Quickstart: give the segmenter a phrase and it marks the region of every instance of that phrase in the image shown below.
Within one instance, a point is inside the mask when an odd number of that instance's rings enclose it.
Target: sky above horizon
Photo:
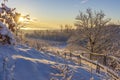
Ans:
[[[119,11],[120,4],[120,0],[8,0],[7,5],[13,8],[16,7],[18,12],[25,14],[30,14],[30,16],[34,19],[36,19],[37,20],[30,25],[36,28],[45,28],[49,29],[54,28],[56,29],[57,28],[62,24],[63,25],[68,24],[73,25],[75,21],[75,17],[79,14],[79,9],[80,11],[84,11],[88,8],[92,8],[91,9],[99,11],[99,10],[103,10],[103,11],[106,15],[106,17],[110,18],[114,21],[116,21],[120,20],[120,9]]]

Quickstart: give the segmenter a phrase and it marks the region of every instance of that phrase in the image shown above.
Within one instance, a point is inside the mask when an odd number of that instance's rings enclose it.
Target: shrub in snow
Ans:
[[[55,74],[55,73],[50,74],[55,77],[50,78],[52,79],[50,80],[59,80],[59,79],[56,78],[59,77],[60,77],[60,80],[67,80],[72,80],[73,74],[73,70],[71,70],[71,68],[67,65],[69,64],[66,64],[62,65],[57,65],[51,66],[54,68],[58,70],[60,72]]]

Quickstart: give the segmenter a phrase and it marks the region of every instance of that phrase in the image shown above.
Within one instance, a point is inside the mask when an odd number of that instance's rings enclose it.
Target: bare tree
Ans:
[[[108,38],[109,34],[104,34],[106,33],[105,29],[106,31],[105,27],[110,20],[111,19],[105,19],[105,14],[101,11],[92,11],[91,9],[87,9],[86,12],[87,13],[79,12],[79,14],[76,18],[76,22],[75,25],[77,28],[79,35],[79,39],[81,39],[85,41],[85,43],[82,47],[86,48],[89,52],[90,50],[90,53],[97,53],[103,49],[105,49],[107,45],[108,47],[109,45],[110,40]],[[90,54],[90,58],[91,60],[91,55],[93,54]]]
[[[61,33],[63,30],[63,25],[60,25]]]
[[[65,27],[65,30],[67,33],[71,31],[72,30],[72,26],[71,25],[67,25],[67,24],[63,27]]]

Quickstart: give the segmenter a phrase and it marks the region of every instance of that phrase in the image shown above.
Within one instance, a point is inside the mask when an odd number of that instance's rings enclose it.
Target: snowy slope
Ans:
[[[71,62],[65,60],[59,57],[57,57],[49,53],[38,52],[38,51],[32,48],[26,46],[20,45],[15,46],[5,45],[0,45],[0,80],[31,80],[49,80],[54,77],[57,77],[54,75],[60,73],[60,71],[54,67],[57,65],[58,66],[64,66],[62,65],[67,64],[69,67],[71,71],[72,69],[73,75],[72,80],[90,80],[91,75],[90,72],[82,68],[81,68],[75,64]],[[95,74],[93,74],[93,76],[95,79],[96,80],[101,80],[98,78],[100,77]],[[58,74],[57,78],[62,79]]]

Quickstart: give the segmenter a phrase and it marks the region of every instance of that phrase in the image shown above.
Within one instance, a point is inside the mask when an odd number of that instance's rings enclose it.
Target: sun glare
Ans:
[[[23,16],[22,18],[21,16],[19,19],[19,22],[23,22],[24,20]]]

